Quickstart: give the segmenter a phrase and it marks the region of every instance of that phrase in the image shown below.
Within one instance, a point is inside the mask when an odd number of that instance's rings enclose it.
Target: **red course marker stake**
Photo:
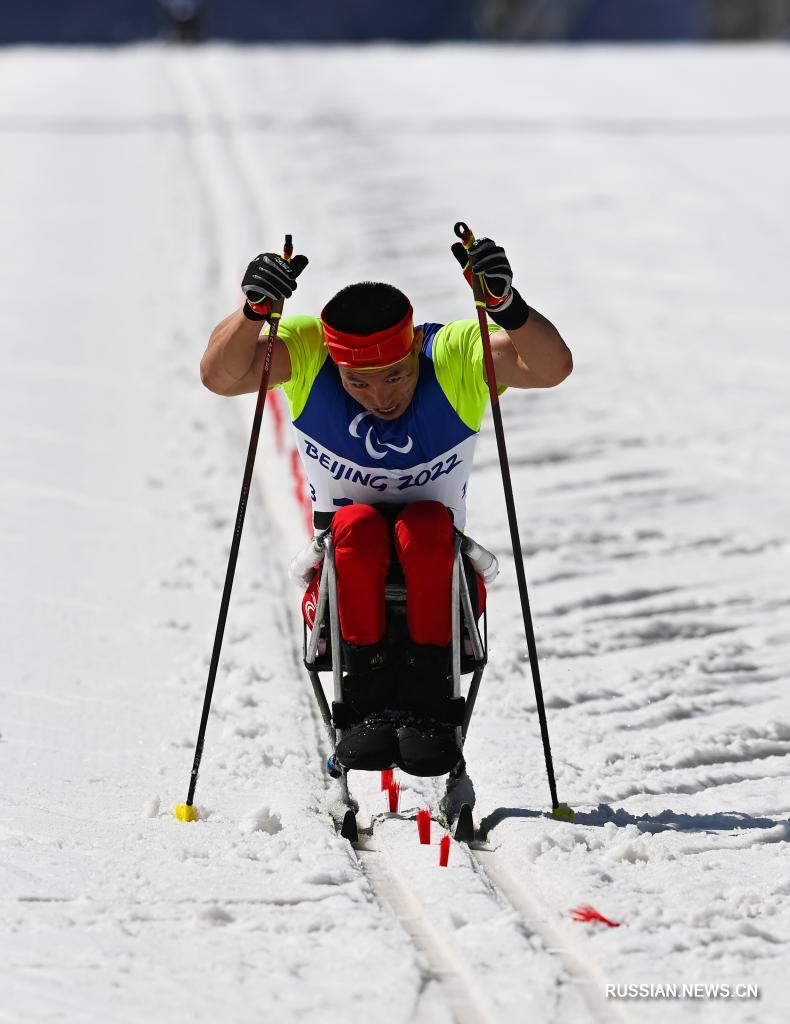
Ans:
[[[399,808],[399,801],[401,786],[399,782],[393,782],[388,789],[388,801],[389,811],[392,813],[396,813]]]
[[[381,770],[381,792],[387,792],[392,785],[394,780],[394,769]]]
[[[445,835],[440,842],[440,851],[439,866],[444,867],[448,866],[450,847],[451,840],[449,835]]]
[[[420,809],[417,814],[417,823],[420,843],[424,845],[430,845],[431,829],[431,814],[429,809]]]

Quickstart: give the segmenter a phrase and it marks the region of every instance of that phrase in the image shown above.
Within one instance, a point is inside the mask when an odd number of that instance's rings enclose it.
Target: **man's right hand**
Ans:
[[[263,320],[268,316],[275,301],[290,298],[297,285],[297,278],[308,264],[308,259],[303,255],[296,255],[289,261],[274,253],[262,253],[250,262],[240,285],[246,297],[244,313],[250,320]]]

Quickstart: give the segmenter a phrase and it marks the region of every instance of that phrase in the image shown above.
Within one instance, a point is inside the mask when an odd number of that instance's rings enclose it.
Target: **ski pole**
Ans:
[[[509,525],[524,627],[535,694],[548,779],[552,803],[552,817],[561,820],[573,821],[572,808],[558,802],[551,750],[534,633],[513,493],[490,339],[490,334],[487,320],[484,287],[480,275],[472,274],[473,293],[482,339],[485,365]],[[476,239],[470,228],[463,221],[454,225],[454,232],[468,252]]]
[[[274,345],[277,335],[284,302],[280,299],[274,302],[270,314],[270,326],[261,381],[259,388],[244,474],[215,636],[193,764],[186,803],[177,805],[174,810],[175,817],[182,821],[194,821],[198,819],[198,812],[193,803],[199,768],[202,757],[206,729],[221,650],[249,494],[269,380]],[[283,255],[289,262],[293,253],[292,235],[286,234]]]

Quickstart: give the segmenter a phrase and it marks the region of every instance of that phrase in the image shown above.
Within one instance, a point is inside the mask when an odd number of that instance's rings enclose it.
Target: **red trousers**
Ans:
[[[446,647],[451,640],[451,595],[454,531],[448,508],[436,501],[422,501],[404,506],[392,523],[369,504],[344,506],[335,514],[331,529],[335,555],[340,626],[343,639],[354,646],[378,643],[384,638],[386,624],[384,588],[393,549],[402,568],[406,586],[407,626],[414,643]],[[316,578],[303,599],[303,608],[308,624],[312,625],[317,587]]]

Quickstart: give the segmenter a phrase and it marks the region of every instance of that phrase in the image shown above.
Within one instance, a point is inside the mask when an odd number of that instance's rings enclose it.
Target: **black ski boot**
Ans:
[[[397,764],[407,774],[423,777],[441,776],[450,772],[463,757],[457,738],[456,726],[428,717],[422,716],[408,720],[397,728],[398,755]]]
[[[343,658],[349,674],[343,680],[344,703],[332,705],[334,725],[341,730],[342,735],[336,746],[335,759],[348,770],[377,771],[395,766],[398,750],[397,738],[392,715],[385,710],[390,702],[392,688],[388,654],[384,643],[362,646],[350,645],[343,643]]]
[[[406,712],[397,728],[398,766],[408,774],[416,776],[438,776],[449,773],[463,758],[456,727],[463,722],[464,698],[450,698],[450,669],[448,649],[429,645],[410,644],[406,657],[406,668],[399,690],[399,704]]]

